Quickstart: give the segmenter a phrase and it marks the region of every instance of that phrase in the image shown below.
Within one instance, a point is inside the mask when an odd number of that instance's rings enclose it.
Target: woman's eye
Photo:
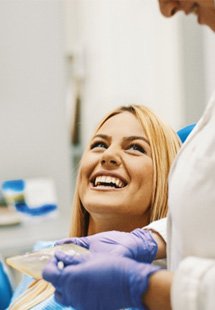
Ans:
[[[103,142],[99,141],[97,142],[92,143],[90,149],[101,148],[105,148],[106,149],[107,148],[107,144]]]
[[[138,144],[131,144],[128,148],[128,149],[136,151],[143,153],[146,153],[145,148]]]

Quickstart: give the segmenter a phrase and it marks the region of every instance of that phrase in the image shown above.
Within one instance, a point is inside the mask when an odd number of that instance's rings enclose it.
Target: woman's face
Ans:
[[[215,30],[215,4],[214,0],[159,0],[160,8],[162,14],[167,17],[173,16],[176,12],[181,11],[182,11],[186,14],[190,14],[192,13],[196,15],[197,17],[198,23],[201,24],[208,25],[214,32]]]
[[[152,194],[153,172],[153,165],[150,145],[146,136],[139,122],[134,115],[128,112],[123,112],[112,117],[105,122],[92,139],[90,148],[84,156],[80,169],[80,186],[79,192],[80,198],[84,207],[90,214],[129,215],[132,222],[132,217],[144,218],[147,211],[150,205]]]

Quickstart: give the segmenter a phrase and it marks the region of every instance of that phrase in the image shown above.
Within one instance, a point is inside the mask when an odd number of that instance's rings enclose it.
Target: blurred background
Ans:
[[[180,12],[173,20],[162,17],[159,11],[157,0],[0,0],[0,139],[1,143],[0,160],[0,182],[13,179],[26,179],[49,178],[54,182],[58,204],[58,214],[52,218],[24,221],[19,223],[5,222],[0,226],[0,252],[4,256],[10,256],[30,249],[35,240],[53,240],[67,236],[69,229],[69,217],[76,170],[81,153],[93,130],[102,116],[116,106],[133,103],[148,105],[176,130],[185,125],[197,121],[202,113],[211,95],[215,78],[215,68],[214,64],[215,46],[212,32],[206,27],[200,27],[196,22],[195,16],[186,17]]]

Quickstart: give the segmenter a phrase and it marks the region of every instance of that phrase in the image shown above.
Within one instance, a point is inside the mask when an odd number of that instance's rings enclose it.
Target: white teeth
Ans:
[[[101,185],[101,182],[104,186],[104,182],[106,184],[111,184],[109,183],[115,184],[117,188],[121,188],[125,186],[124,185],[123,182],[119,179],[115,177],[105,176],[97,176],[94,182],[95,187],[96,186]]]
[[[123,188],[123,184],[122,181],[118,179],[117,181],[116,179],[116,185],[121,188],[122,186]]]

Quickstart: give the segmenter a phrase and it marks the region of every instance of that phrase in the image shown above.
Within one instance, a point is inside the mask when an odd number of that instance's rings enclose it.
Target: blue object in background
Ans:
[[[1,188],[2,194],[8,206],[9,205],[14,205],[15,200],[17,202],[24,203],[25,201],[24,193],[25,185],[25,181],[22,179],[18,179],[16,180],[7,180],[2,183]]]
[[[178,131],[177,132],[178,135],[182,143],[185,142],[185,141],[195,126],[197,124],[191,124],[189,125],[184,127]]]
[[[22,213],[24,213],[31,216],[42,216],[47,214],[53,211],[57,210],[57,205],[55,204],[46,204],[36,207],[32,208],[30,207],[25,203],[15,203],[16,210]]]
[[[0,258],[0,310],[5,310],[8,306],[10,302],[12,296],[13,290],[12,292],[12,287],[6,270],[3,262]]]
[[[54,184],[52,179],[44,178],[36,178],[34,179],[27,179],[7,180],[3,182],[1,187],[2,195],[6,202],[8,206],[13,206],[17,211],[23,215],[27,215],[28,217],[41,218],[52,213],[57,210],[58,206],[56,197]]]
[[[23,192],[23,191],[25,187],[25,181],[22,179],[18,179],[16,180],[12,180],[4,181],[2,187],[3,190],[9,190],[13,189],[13,191],[18,192]]]

